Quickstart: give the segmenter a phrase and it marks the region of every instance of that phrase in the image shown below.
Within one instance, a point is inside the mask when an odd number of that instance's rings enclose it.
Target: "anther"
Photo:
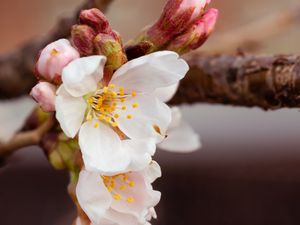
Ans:
[[[133,203],[134,202],[134,198],[132,197],[128,197],[127,200],[128,203]]]
[[[140,105],[137,103],[133,103],[132,106],[134,108],[136,108]]]
[[[127,119],[132,119],[132,115],[127,115]]]

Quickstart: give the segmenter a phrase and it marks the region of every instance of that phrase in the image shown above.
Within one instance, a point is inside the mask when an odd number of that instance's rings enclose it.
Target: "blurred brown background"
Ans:
[[[291,110],[284,109],[273,112],[265,112],[257,108],[252,109],[217,106],[198,105],[193,107],[183,106],[184,117],[190,122],[201,136],[204,147],[196,153],[185,155],[159,152],[156,157],[163,169],[163,178],[156,182],[156,187],[164,194],[158,209],[159,219],[155,224],[162,225],[281,225],[300,225],[300,113],[297,109]],[[44,156],[38,148],[32,147],[20,151],[11,158],[5,167],[0,169],[0,225],[69,225],[74,217],[74,210],[66,190],[68,175],[64,172],[54,171],[48,164]],[[0,52],[5,53],[34,36],[46,35],[59,16],[70,15],[83,0],[48,1],[44,0],[17,0],[13,1],[1,0],[0,15]],[[275,12],[280,12],[299,4],[299,0],[248,0],[214,0],[213,6],[219,8],[221,13],[215,38],[220,34]],[[145,25],[151,22],[159,15],[164,2],[163,0],[116,0],[112,5],[108,15],[114,28],[120,32],[126,41],[133,36]],[[300,53],[299,43],[300,33],[299,25],[263,42],[259,53]],[[28,105],[19,105],[17,112],[22,113]],[[4,132],[7,128],[1,124],[0,132]],[[209,52],[209,42],[204,48]],[[0,113],[4,106],[0,103]]]

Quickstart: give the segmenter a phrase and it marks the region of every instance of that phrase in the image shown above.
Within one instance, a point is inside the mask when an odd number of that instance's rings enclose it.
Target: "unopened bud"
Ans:
[[[96,8],[94,8],[90,9],[81,11],[80,16],[80,22],[81,24],[85,24],[89,26],[94,29],[97,33],[110,33],[112,30],[106,17],[100,10]]]
[[[94,44],[93,42],[96,35],[95,31],[90,27],[86,25],[74,25],[72,28],[71,34],[72,38],[72,41],[74,45],[80,54],[80,55],[85,56],[92,55],[94,52]]]
[[[167,47],[168,50],[174,51],[178,53],[179,54],[183,54],[195,49],[199,48],[200,46],[204,44],[204,43],[212,32],[215,26],[218,16],[218,10],[216,9],[209,9],[201,18],[186,31],[182,34],[178,36],[173,40],[171,42]]]
[[[58,84],[61,82],[61,76],[63,68],[75,59],[79,58],[80,56],[76,49],[71,46],[70,42],[66,39],[61,39],[46,46],[42,51],[37,62],[36,66],[37,76],[42,79],[44,79],[50,82]]]
[[[33,87],[30,94],[34,99],[40,106],[45,112],[51,112],[55,111],[55,104],[56,88],[54,85],[47,82],[39,82],[38,84]]]
[[[97,54],[101,55],[105,55],[107,58],[106,66],[109,66],[112,70],[116,70],[117,69],[126,62],[127,62],[127,58],[124,52],[122,44],[119,40],[116,40],[114,36],[113,38],[111,35],[101,33],[96,36],[96,37],[94,41],[96,49]]]
[[[150,40],[153,44],[159,48],[165,44],[169,41],[174,37],[180,34],[187,29],[199,19],[200,19],[204,11],[204,9],[210,2],[210,0],[169,0],[166,5],[160,18],[155,24],[148,29],[145,35],[145,40]]]

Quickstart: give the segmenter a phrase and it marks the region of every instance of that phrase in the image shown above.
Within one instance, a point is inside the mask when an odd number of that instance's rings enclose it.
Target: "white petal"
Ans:
[[[132,215],[124,213],[119,212],[112,209],[110,209],[110,210],[106,212],[105,216],[102,221],[98,224],[96,225],[141,225],[143,224],[139,223],[138,218]],[[94,223],[93,225],[95,225]]]
[[[126,110],[115,110],[121,116],[117,120],[118,126],[129,138],[134,139],[139,139],[154,138],[158,143],[164,139],[166,130],[171,122],[171,112],[168,106],[157,99],[153,96],[143,95],[139,95],[132,98],[128,98],[124,103]],[[132,108],[132,104],[137,102],[140,105],[136,108]],[[132,119],[128,119],[126,115],[132,115]]]
[[[191,126],[184,121],[182,120],[182,116],[180,111],[178,107],[173,107],[172,110],[172,121],[170,126],[167,132],[167,137],[163,142],[158,145],[158,147],[164,150],[174,152],[179,152],[184,153],[191,152],[197,150],[201,148],[201,144],[199,135],[195,132]]]
[[[63,69],[62,76],[62,80],[64,85],[66,89],[72,96],[77,97],[82,96],[88,93],[96,90],[98,82],[102,79],[104,66],[106,62],[106,56],[90,56],[88,57],[84,57],[74,60],[70,63]]]
[[[65,134],[69,137],[74,138],[82,124],[87,106],[85,101],[81,97],[77,98],[76,98],[72,96],[65,90],[64,85],[61,85],[58,91],[58,94],[55,100],[56,116],[56,117],[59,122],[61,127]]]
[[[118,86],[124,87],[125,91],[129,92],[134,91],[144,93],[148,93],[153,91],[157,88],[170,86],[177,83],[181,79],[185,76],[189,68],[187,63],[182,59],[180,59],[177,53],[169,51],[160,51],[132,60],[125,64],[119,69],[115,73],[113,77],[111,82]]]
[[[171,100],[177,91],[179,84],[179,82],[171,86],[167,87],[159,88],[155,90],[154,94],[157,98],[163,102],[167,102]]]
[[[153,183],[156,179],[162,176],[162,174],[161,169],[159,165],[156,161],[152,161],[150,165],[143,171],[145,178],[149,183]]]
[[[121,141],[119,137],[110,127],[99,121],[94,119],[95,120],[85,122],[82,126],[79,133],[79,145],[80,145],[86,169],[90,171],[96,171],[106,175],[110,175],[115,173],[120,172],[126,169],[130,162],[130,157],[123,147],[122,149]],[[97,124],[98,128],[94,128],[95,124]]]
[[[129,171],[138,171],[148,167],[148,166],[152,160],[152,156],[154,155],[156,147],[155,140],[148,139],[146,140],[126,140],[122,141],[122,143],[127,153],[128,152],[129,153],[131,158],[131,162],[126,172]]]
[[[93,173],[83,170],[80,173],[78,183],[76,189],[76,195],[79,203],[81,207],[87,215],[92,222],[99,225],[99,222],[110,206],[112,201],[111,196],[98,173]]]

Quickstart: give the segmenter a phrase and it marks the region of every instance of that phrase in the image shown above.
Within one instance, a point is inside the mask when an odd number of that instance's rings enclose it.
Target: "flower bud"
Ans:
[[[91,8],[93,9],[82,10],[80,14],[80,22],[81,24],[85,24],[89,26],[94,29],[97,33],[108,33],[112,32],[112,30],[107,19],[103,13],[98,9],[96,8]]]
[[[95,31],[90,27],[86,25],[74,25],[72,28],[71,34],[72,38],[72,41],[74,45],[80,54],[80,55],[85,56],[92,55],[94,51],[94,46],[93,42],[96,35]]]
[[[97,54],[104,55],[108,58],[107,59],[106,66],[109,66],[113,71],[117,69],[127,61],[127,58],[125,54],[121,43],[118,37],[117,41],[113,36],[106,34],[101,33],[96,36],[96,37],[94,41],[96,49]]]
[[[55,102],[56,92],[56,88],[54,85],[47,82],[39,82],[38,84],[33,87],[30,94],[34,99],[41,107],[45,112],[51,112],[55,111]]]
[[[61,76],[63,68],[75,59],[80,57],[80,56],[76,49],[71,46],[70,42],[66,39],[61,39],[48,45],[42,50],[36,65],[37,76],[42,79],[58,84],[61,82]]]
[[[212,32],[215,26],[218,16],[218,10],[216,9],[209,9],[201,18],[186,31],[181,35],[178,36],[173,40],[171,42],[167,47],[168,50],[174,51],[178,53],[179,54],[183,54],[195,49],[199,48],[207,39]]]
[[[146,40],[150,40],[155,46],[159,48],[169,41],[174,37],[180,34],[184,31],[188,29],[194,22],[201,18],[205,7],[210,3],[210,0],[169,0],[166,5],[160,18],[155,24],[148,29],[145,35]]]

